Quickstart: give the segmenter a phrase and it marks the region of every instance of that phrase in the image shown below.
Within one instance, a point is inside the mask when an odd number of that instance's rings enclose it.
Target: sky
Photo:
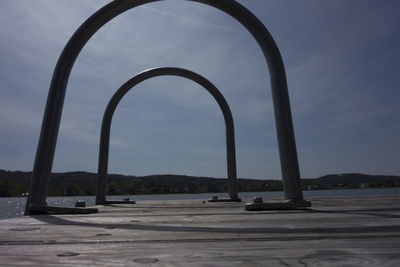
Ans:
[[[309,0],[296,1],[284,0],[241,0],[240,2],[262,21],[274,38],[281,52],[286,70],[301,176],[305,178],[315,178],[326,174],[355,172],[371,174],[400,175],[399,153],[400,149],[400,17],[400,2],[396,0],[335,0],[331,1]],[[267,64],[256,42],[243,26],[228,15],[212,7],[184,0],[169,0],[144,5],[121,14],[103,27],[89,40],[76,61],[69,80],[53,166],[53,172],[82,171],[97,172],[97,166],[101,120],[108,101],[120,86],[139,72],[156,67],[179,67],[191,70],[207,78],[221,91],[231,108],[235,125],[237,169],[238,177],[260,179],[281,179],[281,173]],[[178,77],[157,77],[146,81],[133,88],[123,99],[115,112],[112,124],[109,163],[109,172],[129,175],[174,174],[219,177],[226,177],[225,127],[222,114],[212,96],[203,88],[191,81]],[[63,48],[76,29],[92,14],[108,2],[101,0],[2,0],[0,4],[0,169],[28,171],[32,170],[48,90],[53,70]]]

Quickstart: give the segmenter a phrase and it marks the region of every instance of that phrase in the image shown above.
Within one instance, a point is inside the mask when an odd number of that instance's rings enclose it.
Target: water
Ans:
[[[378,189],[357,189],[335,190],[314,190],[304,191],[305,198],[310,197],[329,197],[352,196],[383,195],[400,195],[400,188],[382,188]],[[194,199],[205,200],[217,194],[218,198],[228,197],[227,193],[207,193],[205,194],[175,194],[145,195],[123,196],[108,196],[107,200],[122,200],[128,196],[131,200],[139,201],[148,200],[167,200]],[[22,197],[15,198],[0,198],[0,219],[4,219],[9,218],[23,216],[23,212],[25,207],[26,198]],[[81,200],[85,201],[87,206],[93,206],[95,203],[95,196],[77,196],[75,197],[48,197],[47,202],[49,206],[60,206],[73,207],[76,201]],[[243,192],[239,193],[239,197],[245,201],[257,196],[263,197],[265,199],[270,199],[283,198],[283,192],[279,191],[280,192]]]

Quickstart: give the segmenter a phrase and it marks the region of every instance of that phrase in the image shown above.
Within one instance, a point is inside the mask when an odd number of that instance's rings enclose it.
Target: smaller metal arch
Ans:
[[[232,115],[229,106],[221,93],[212,83],[202,76],[186,69],[169,67],[164,67],[147,70],[138,74],[129,80],[117,90],[110,100],[105,111],[102,122],[100,141],[98,169],[98,180],[96,196],[96,205],[107,204],[117,202],[119,203],[124,201],[106,201],[106,180],[108,168],[109,147],[111,124],[114,112],[123,96],[135,86],[141,82],[154,77],[170,75],[171,76],[178,76],[189,79],[197,83],[207,90],[214,98],[217,102],[223,114],[226,128],[226,143],[227,163],[228,185],[229,197],[228,201],[239,201],[237,186],[237,180],[235,146],[234,127]]]

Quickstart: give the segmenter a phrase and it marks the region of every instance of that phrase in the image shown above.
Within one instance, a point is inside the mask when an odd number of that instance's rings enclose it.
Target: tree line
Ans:
[[[188,193],[228,192],[227,185],[227,179],[168,174],[162,175],[136,176],[113,174],[107,175],[107,195],[122,195],[155,194]],[[97,182],[97,174],[88,172],[66,172],[64,173],[52,173],[48,191],[48,196],[81,195],[95,195]],[[5,197],[20,196],[27,192],[32,172],[11,171],[0,170],[0,197]],[[266,180],[238,179],[238,189],[243,192],[260,191],[282,191],[282,182],[278,180]]]
[[[166,174],[162,175],[137,176],[113,174],[109,174],[107,178],[107,195],[165,194],[188,193],[211,193],[228,192],[227,185],[227,179]],[[338,174],[328,175],[315,179],[302,179],[302,185],[303,189],[334,189],[357,188],[400,187],[400,176],[369,175],[354,173],[348,174]],[[52,178],[49,185],[48,196],[54,196],[89,195],[96,195],[97,174],[88,172],[79,172],[52,173]],[[0,170],[0,197],[8,197],[21,196],[27,192],[32,172],[12,171]],[[267,180],[243,179],[238,179],[238,192],[276,191],[283,191],[283,186],[282,181],[273,179]]]

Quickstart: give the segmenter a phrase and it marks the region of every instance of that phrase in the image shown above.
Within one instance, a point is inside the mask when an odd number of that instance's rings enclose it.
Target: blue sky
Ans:
[[[400,21],[398,17],[400,1],[345,0],[321,1],[241,0],[240,2],[256,15],[268,28],[280,49],[286,68],[301,173],[301,177],[316,177],[330,173],[359,172],[373,174],[389,174],[400,175],[399,152],[400,146],[400,89]],[[95,172],[97,167],[100,125],[107,102],[121,85],[136,74],[148,68],[169,66],[187,68],[209,79],[224,95],[231,108],[235,122],[238,177],[279,180],[281,176],[267,65],[255,41],[241,25],[227,15],[211,7],[187,1],[170,0],[145,5],[120,15],[105,26],[88,42],[74,65],[68,86],[53,167],[56,172],[81,170]],[[204,176],[226,177],[225,132],[223,118],[216,102],[204,89],[189,81],[176,77],[162,77],[149,80],[132,89],[121,102],[115,113],[112,126],[109,173],[140,175],[169,173]],[[45,102],[52,73],[58,57],[69,38],[83,21],[109,1],[89,0],[70,1],[66,0],[15,0],[0,2],[0,168],[11,170],[32,170]]]

